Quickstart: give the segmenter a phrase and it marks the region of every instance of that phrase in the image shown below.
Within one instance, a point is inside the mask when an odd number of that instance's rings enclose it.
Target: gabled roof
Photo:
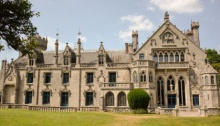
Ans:
[[[207,64],[204,68],[202,72],[200,73],[203,74],[217,74],[218,72],[209,64]]]

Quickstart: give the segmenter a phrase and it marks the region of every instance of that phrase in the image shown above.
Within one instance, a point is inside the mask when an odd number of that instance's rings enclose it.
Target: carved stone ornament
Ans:
[[[8,79],[8,81],[13,81],[13,77],[11,76],[9,76]]]
[[[71,91],[67,89],[66,85],[63,89],[60,89],[59,94],[60,97],[61,95],[61,93],[64,92],[68,92],[69,98],[71,95]]]
[[[163,44],[173,44],[174,43],[174,39],[173,34],[169,33],[171,32],[166,32],[163,36]]]
[[[43,92],[50,92],[50,95],[51,97],[53,93],[51,89],[49,89],[48,85],[46,88],[41,91],[41,95],[43,95]]]

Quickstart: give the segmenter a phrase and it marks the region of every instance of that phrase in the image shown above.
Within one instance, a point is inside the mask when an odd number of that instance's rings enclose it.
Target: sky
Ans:
[[[220,0],[29,0],[33,5],[32,10],[36,12],[40,12],[40,17],[35,17],[31,19],[33,23],[37,28],[39,34],[43,37],[47,37],[48,43],[47,51],[54,51],[54,44],[57,37],[56,35],[58,32],[59,48],[60,50],[64,50],[67,42],[73,49],[76,45],[79,31],[81,34],[81,38],[83,42],[83,48],[86,50],[97,50],[102,41],[106,50],[114,50],[125,49],[125,43],[131,42],[131,34],[132,30],[137,30],[139,34],[139,46],[140,46],[161,26],[164,21],[164,14],[166,10],[169,13],[171,22],[175,25],[182,31],[189,29],[192,21],[199,21],[200,25],[199,31],[201,48],[208,48],[220,50],[220,6]],[[0,52],[0,60],[7,60],[9,63],[13,57],[15,60],[18,56],[18,52],[6,47],[5,50]]]

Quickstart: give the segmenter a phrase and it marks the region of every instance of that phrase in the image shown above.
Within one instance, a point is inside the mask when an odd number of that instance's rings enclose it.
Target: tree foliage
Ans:
[[[208,60],[214,69],[216,69],[218,73],[219,83],[220,85],[220,54],[218,54],[218,52],[216,50],[212,49],[207,49],[206,51]]]
[[[37,33],[36,29],[33,25],[31,21],[31,18],[35,16],[39,16],[39,12],[35,13],[35,12],[31,10],[32,6],[32,4],[27,0],[0,0],[0,9],[1,7],[0,16],[0,50],[4,48],[5,47],[1,44],[4,42],[6,43],[8,47],[11,47],[17,51],[21,51],[24,54],[32,54],[33,52],[32,50],[35,48],[37,43],[34,41],[25,41],[25,37],[27,39],[33,40],[29,38]]]
[[[218,54],[218,52],[214,49],[208,49],[206,50],[207,56],[207,57],[210,63],[220,63],[220,54]]]
[[[147,110],[150,98],[147,92],[142,89],[135,89],[131,90],[128,94],[128,102],[131,109],[136,110]]]

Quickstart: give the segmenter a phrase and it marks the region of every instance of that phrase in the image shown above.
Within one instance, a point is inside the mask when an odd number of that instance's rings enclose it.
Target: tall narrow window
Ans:
[[[63,73],[63,84],[65,84],[69,83],[69,73]]]
[[[146,73],[143,71],[142,70],[140,77],[140,82],[146,82]]]
[[[32,91],[26,91],[25,96],[25,104],[31,104],[32,102]]]
[[[94,105],[93,104],[93,92],[86,92],[86,106]]]
[[[118,95],[118,106],[126,106],[126,94],[124,92],[120,92]]]
[[[158,106],[164,106],[164,82],[162,78],[163,77],[159,77],[157,83],[157,90],[158,102]]]
[[[68,56],[64,56],[64,65],[69,65],[69,57]]]
[[[172,52],[170,54],[170,62],[174,62],[174,56]]]
[[[163,62],[163,56],[161,52],[159,55],[159,62]]]
[[[175,54],[175,62],[179,62],[179,55],[177,51]]]
[[[185,61],[185,57],[183,52],[181,52],[181,62],[184,62]]]
[[[174,80],[172,76],[169,76],[167,80],[167,90],[170,91],[174,91],[175,89],[175,85]]]
[[[34,60],[33,59],[29,59],[29,66],[33,66],[34,64]]]
[[[27,83],[33,83],[33,73],[28,73],[27,76]]]
[[[109,82],[116,82],[116,72],[110,72],[109,75]]]
[[[89,84],[93,83],[93,73],[87,73],[87,84],[88,84],[91,83]]]
[[[153,82],[153,77],[152,72],[149,72],[149,82]]]
[[[104,64],[104,60],[103,56],[99,56],[99,65],[103,65]]]
[[[61,92],[61,104],[59,105],[64,106],[68,106],[69,92]]]
[[[114,94],[112,92],[108,92],[106,95],[106,106],[114,106]]]
[[[185,106],[186,105],[185,100],[185,83],[182,77],[180,77],[178,83],[179,97],[179,106]]]
[[[42,101],[43,99],[43,104],[50,104],[50,92],[43,92],[43,96]]]
[[[45,81],[44,79],[45,84],[47,84],[51,83],[51,73],[45,73]]]
[[[155,52],[153,58],[154,62],[158,62],[158,57],[156,53]]]
[[[133,74],[133,81],[134,83],[138,82],[137,77],[137,75],[136,70]]]
[[[199,106],[199,95],[193,95],[193,106]]]
[[[209,84],[208,77],[209,76],[205,76],[205,85],[208,85]]]
[[[140,54],[139,55],[139,60],[144,60],[145,59],[145,55],[142,53]]]
[[[168,62],[168,56],[167,51],[164,56],[165,63],[166,62]]]
[[[211,84],[214,84],[214,76],[211,76]]]

